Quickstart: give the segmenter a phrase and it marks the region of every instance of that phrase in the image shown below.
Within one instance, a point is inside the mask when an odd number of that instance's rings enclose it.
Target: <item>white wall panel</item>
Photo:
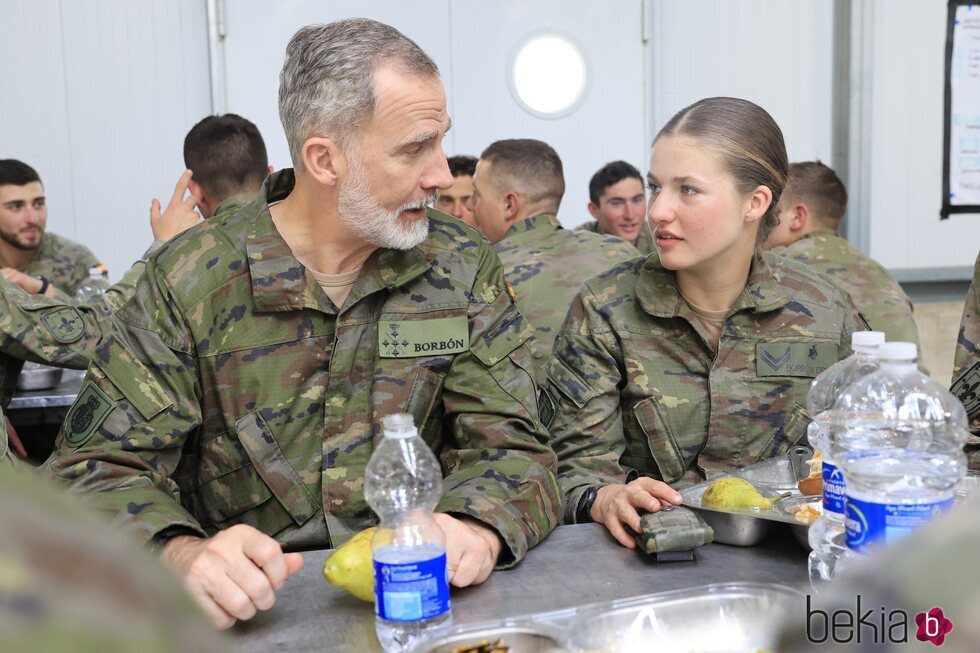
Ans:
[[[832,2],[820,0],[739,0],[657,0],[652,3],[651,41],[653,68],[652,114],[654,133],[679,110],[697,100],[713,96],[734,96],[752,101],[766,109],[782,128],[790,161],[819,159],[830,163],[832,142],[831,105],[832,82],[831,71],[833,37]]]
[[[183,167],[182,145],[187,129],[210,112],[206,14],[203,0],[61,0],[13,0],[4,3],[4,20],[0,22],[0,59],[5,89],[0,97],[0,140],[3,158],[20,158],[38,170],[50,199],[49,228],[88,245],[109,267],[113,279],[118,279],[152,240],[148,217],[151,197],[167,200]]]
[[[897,3],[875,0],[871,28],[862,36],[872,40],[872,63],[866,88],[871,88],[872,120],[869,143],[871,152],[870,209],[871,256],[889,268],[914,269],[941,267],[972,266],[980,246],[980,216],[968,214],[954,215],[942,222],[939,217],[942,195],[944,49],[946,30],[946,3],[942,0]]]

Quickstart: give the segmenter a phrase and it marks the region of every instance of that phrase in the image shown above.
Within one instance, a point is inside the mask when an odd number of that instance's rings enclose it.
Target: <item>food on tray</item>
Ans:
[[[821,516],[822,512],[819,505],[807,504],[802,505],[792,513],[796,519],[805,523],[810,523],[817,519]]]
[[[810,468],[810,472],[808,476],[798,482],[798,488],[802,494],[811,496],[822,494],[822,456],[820,452],[814,450],[813,457],[805,462]]]
[[[452,649],[452,653],[507,653],[511,648],[504,645],[502,638],[498,638],[495,642],[491,643],[487,640],[482,640],[476,644],[459,646]]]
[[[371,543],[377,528],[371,527],[356,534],[347,542],[331,554],[324,563],[323,574],[325,579],[332,584],[347,591],[356,597],[365,601],[373,602],[375,598],[374,585],[374,574]]]
[[[702,496],[702,505],[722,509],[770,509],[776,500],[788,494],[772,498],[763,497],[759,491],[750,483],[744,479],[733,477],[725,477],[712,482],[706,489]]]

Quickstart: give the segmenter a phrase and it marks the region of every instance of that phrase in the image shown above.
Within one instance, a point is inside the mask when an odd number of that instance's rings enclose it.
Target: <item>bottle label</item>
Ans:
[[[845,483],[842,473],[836,465],[824,458],[822,466],[823,508],[825,513],[835,513],[840,516],[844,516],[845,506]]]
[[[442,615],[450,610],[449,587],[446,554],[442,554],[428,560],[404,563],[385,563],[374,559],[375,585],[376,600],[375,604],[376,616],[384,620],[405,622],[425,620]]]
[[[935,517],[949,510],[953,505],[953,498],[933,502],[910,504],[879,503],[855,498],[847,494],[846,509],[846,538],[848,548],[857,552],[869,554],[880,548],[900,539],[922,526]]]

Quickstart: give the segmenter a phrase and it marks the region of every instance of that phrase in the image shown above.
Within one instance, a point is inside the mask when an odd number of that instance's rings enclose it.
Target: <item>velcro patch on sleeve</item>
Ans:
[[[78,448],[88,441],[95,432],[102,424],[115,405],[113,401],[92,381],[87,381],[75,401],[66,418],[64,429],[66,443],[73,448]]]
[[[756,371],[757,377],[779,376],[814,377],[838,361],[838,346],[834,343],[795,342],[777,341],[775,342],[759,342],[756,347]]]
[[[65,306],[55,310],[51,310],[44,313],[41,318],[42,324],[56,341],[63,344],[69,344],[75,342],[84,334],[85,328],[83,319],[76,309],[70,306]]]
[[[971,417],[980,411],[980,361],[977,361],[963,372],[954,382],[950,389],[951,393],[961,401],[967,413]]]

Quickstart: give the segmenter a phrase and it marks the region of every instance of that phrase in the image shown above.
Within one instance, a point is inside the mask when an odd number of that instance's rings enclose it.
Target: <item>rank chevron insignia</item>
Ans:
[[[763,362],[767,364],[774,371],[779,369],[788,361],[791,356],[791,349],[788,345],[782,354],[778,356],[774,356],[765,350],[764,349],[759,352],[759,355]]]

